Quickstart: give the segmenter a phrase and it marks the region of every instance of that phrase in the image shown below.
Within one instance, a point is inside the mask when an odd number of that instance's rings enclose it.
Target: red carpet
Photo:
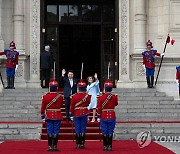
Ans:
[[[113,151],[111,152],[103,152],[102,149],[102,142],[96,141],[87,141],[85,145],[86,145],[86,149],[75,149],[75,142],[69,141],[61,141],[58,143],[58,147],[61,151],[56,153],[71,154],[84,154],[84,153],[88,154],[92,154],[96,153],[101,154],[105,153],[116,154],[174,154],[173,152],[165,148],[164,147],[153,142],[148,146],[144,148],[140,149],[137,144],[136,141],[130,141],[132,140],[128,141],[114,141],[113,144]],[[0,154],[47,154],[51,153],[46,151],[47,149],[47,141],[6,141],[1,144],[0,145]]]

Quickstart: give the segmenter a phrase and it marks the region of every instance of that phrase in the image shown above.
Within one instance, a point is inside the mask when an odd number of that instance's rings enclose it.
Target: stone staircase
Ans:
[[[175,100],[173,99],[175,98],[166,96],[166,94],[161,92],[157,92],[156,89],[114,89],[114,93],[118,94],[119,98],[119,104],[116,108],[117,124],[116,123],[115,134],[115,139],[121,139],[119,140],[130,139],[136,139],[136,137],[140,132],[145,131],[150,131],[152,136],[152,139],[155,140],[157,136],[167,137],[168,136],[180,136],[180,100]]]
[[[113,89],[115,93],[119,95],[119,104],[116,108],[117,122],[115,130],[115,139],[135,139],[137,135],[140,131],[151,131],[152,135],[180,135],[180,117],[180,100],[176,100],[172,97],[168,97],[165,93],[157,92],[156,89]],[[0,140],[23,139],[40,139],[40,136],[42,124],[40,117],[41,96],[48,91],[46,89],[4,89],[0,96]]]
[[[47,89],[3,89],[2,93],[0,95],[0,140],[38,140],[40,139],[40,135],[42,124],[40,116],[40,112],[41,98],[43,94],[47,92]]]

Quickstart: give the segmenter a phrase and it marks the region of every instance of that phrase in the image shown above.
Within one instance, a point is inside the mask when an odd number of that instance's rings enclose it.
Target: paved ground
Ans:
[[[165,147],[166,147],[177,154],[180,154],[180,142],[173,143],[167,142],[162,143],[164,142],[159,142],[157,143]]]

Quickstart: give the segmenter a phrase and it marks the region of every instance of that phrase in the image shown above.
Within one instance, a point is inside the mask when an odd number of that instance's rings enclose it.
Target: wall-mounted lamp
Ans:
[[[42,28],[42,33],[45,33],[46,29],[45,31],[45,28]]]
[[[115,33],[118,32],[118,28],[115,28],[114,31]]]

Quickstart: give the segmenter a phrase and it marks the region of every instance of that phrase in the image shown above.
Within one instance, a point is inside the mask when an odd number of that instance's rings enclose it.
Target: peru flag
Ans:
[[[168,34],[167,41],[167,43],[171,43],[172,46],[175,42],[174,38],[173,40]]]

